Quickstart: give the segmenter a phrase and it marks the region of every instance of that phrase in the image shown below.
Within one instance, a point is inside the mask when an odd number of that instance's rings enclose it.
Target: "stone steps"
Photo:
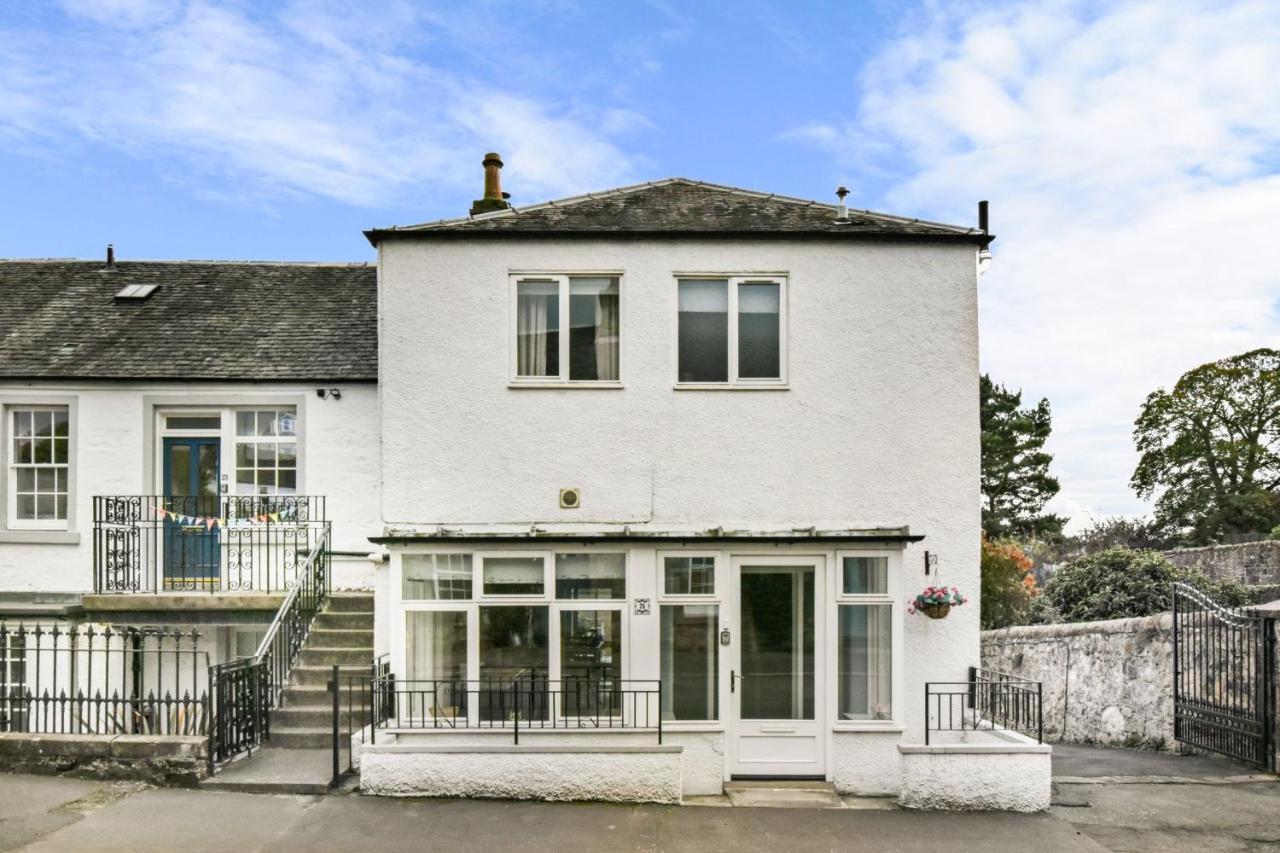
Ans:
[[[319,727],[291,727],[287,726],[277,727],[273,725],[271,729],[269,743],[272,748],[295,749],[311,749],[331,747],[332,743],[332,731],[329,726]]]

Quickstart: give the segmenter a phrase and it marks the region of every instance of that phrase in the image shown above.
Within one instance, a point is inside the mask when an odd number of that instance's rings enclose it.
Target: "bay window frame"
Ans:
[[[836,550],[834,568],[828,587],[832,603],[829,609],[828,643],[832,655],[830,663],[831,684],[828,690],[828,710],[834,731],[904,731],[904,611],[903,551],[895,549],[856,548]],[[888,606],[890,628],[890,715],[888,720],[846,720],[840,718],[840,607],[858,605]],[[885,593],[845,593],[843,584],[844,560],[848,557],[864,557],[885,558],[887,563]]]
[[[789,275],[783,272],[739,273],[711,272],[678,272],[674,274],[673,375],[675,390],[785,390],[789,389],[788,328]],[[680,379],[679,301],[680,283],[685,280],[727,280],[728,348],[727,378],[724,382],[708,381],[684,381]],[[744,378],[739,376],[739,285],[744,283],[773,283],[779,285],[779,376],[775,378]]]

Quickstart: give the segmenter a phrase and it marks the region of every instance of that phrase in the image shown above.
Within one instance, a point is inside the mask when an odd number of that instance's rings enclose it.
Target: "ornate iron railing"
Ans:
[[[325,497],[288,495],[171,497],[150,495],[132,496],[97,496],[93,497],[94,591],[101,594],[129,594],[186,591],[275,593],[289,591],[297,582],[303,561],[326,526]]]
[[[1267,770],[1275,769],[1275,620],[1247,608],[1224,607],[1193,586],[1175,582],[1172,592],[1172,608],[1174,667],[1174,737],[1182,744],[1223,754]]]
[[[649,732],[663,743],[662,681],[603,679],[593,676],[552,681],[541,677],[472,680],[460,679],[396,680],[384,660],[377,660],[369,673],[355,674],[341,672],[335,665],[329,687],[333,697],[333,769],[335,783],[352,768],[353,742],[376,744],[379,731],[494,731],[508,733],[517,746],[522,735],[546,732]]]
[[[204,735],[209,715],[209,653],[200,649],[198,632],[125,626],[9,625],[0,621],[0,731],[34,733]]]
[[[968,682],[928,682],[925,686],[925,745],[931,744],[932,733],[1003,730],[1011,730],[1043,742],[1043,699],[1041,683],[993,670],[970,666]]]
[[[210,770],[242,752],[250,752],[270,737],[270,714],[309,635],[315,617],[323,607],[331,587],[330,534],[327,524],[321,530],[295,576],[295,581],[254,655],[234,660],[209,668],[213,697],[213,721],[209,754]]]

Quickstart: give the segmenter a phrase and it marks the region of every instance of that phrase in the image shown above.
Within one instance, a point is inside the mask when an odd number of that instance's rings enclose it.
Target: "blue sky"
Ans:
[[[505,185],[518,204],[674,174],[825,200],[839,183],[853,188],[853,205],[958,222],[972,222],[978,198],[991,198],[997,261],[981,282],[983,365],[998,379],[1054,403],[1056,468],[1065,488],[1053,507],[1077,520],[1146,510],[1125,485],[1135,462],[1129,433],[1143,397],[1199,363],[1280,340],[1280,86],[1280,5],[1267,0],[968,3],[825,2],[795,3],[378,2],[214,2],[210,0],[68,0],[0,5],[0,257],[99,256],[111,241],[122,258],[372,259],[361,228],[460,215],[479,191],[479,160],[487,149],[503,152]]]

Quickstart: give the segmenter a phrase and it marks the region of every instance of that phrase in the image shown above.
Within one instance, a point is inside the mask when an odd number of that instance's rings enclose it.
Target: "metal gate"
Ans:
[[[1176,582],[1173,589],[1174,706],[1174,736],[1181,744],[1220,753],[1270,771],[1274,769],[1274,621],[1246,608],[1227,608],[1193,587]]]

